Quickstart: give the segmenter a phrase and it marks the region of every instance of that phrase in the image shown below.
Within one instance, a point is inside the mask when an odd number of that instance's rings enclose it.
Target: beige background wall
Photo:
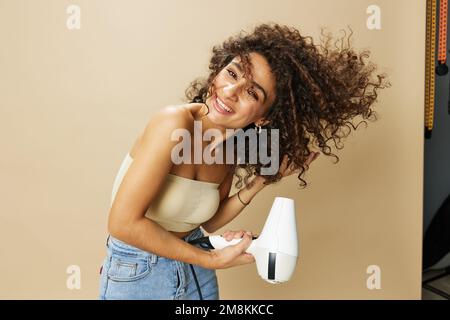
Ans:
[[[344,149],[338,152],[341,161],[334,166],[334,159],[321,156],[306,174],[308,189],[299,191],[295,176],[263,190],[240,216],[222,230],[242,228],[260,232],[275,195],[290,197],[296,200],[298,230],[300,237],[300,258],[296,273],[290,282],[276,286],[261,281],[254,264],[218,271],[221,299],[420,299],[422,215],[423,119],[425,12],[425,1],[307,0],[251,1],[124,1],[98,0],[50,1],[0,0],[0,196],[0,298],[93,299],[97,297],[99,268],[105,253],[106,223],[113,180],[125,153],[154,112],[165,105],[181,103],[186,85],[196,77],[206,75],[211,47],[242,29],[248,29],[261,22],[272,21],[295,26],[305,35],[311,35],[318,41],[320,26],[326,26],[339,37],[339,30],[350,24],[355,33],[352,44],[359,49],[370,48],[372,59],[381,66],[380,71],[388,72],[393,86],[381,94],[377,108],[381,119],[366,128],[362,125],[346,142]],[[372,4],[380,5],[383,29],[371,31],[366,28],[366,8]],[[66,288],[66,267],[77,264],[81,268],[82,286],[79,291]],[[81,7],[81,30],[66,29],[67,8],[71,3]],[[375,264],[381,267],[381,290],[368,290],[366,267]]]

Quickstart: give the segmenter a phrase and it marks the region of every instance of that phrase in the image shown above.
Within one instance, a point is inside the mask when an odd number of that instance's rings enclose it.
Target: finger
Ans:
[[[230,241],[234,239],[234,236],[236,232],[234,231],[228,231],[226,235],[225,234],[225,239],[228,241]]]
[[[239,234],[239,238],[243,238],[242,237],[244,234],[245,233],[249,235],[250,236],[252,236],[252,232],[248,230],[241,230]]]
[[[321,154],[318,152],[311,154],[308,158],[306,162],[305,160],[305,164],[306,170],[309,170],[309,167],[312,162],[317,159],[317,157]]]
[[[234,260],[233,266],[245,265],[246,264],[252,263],[254,262],[254,258],[253,260],[245,254],[243,254],[239,256]]]
[[[223,233],[222,236],[223,237],[228,241],[228,239],[230,235],[230,231],[227,231]]]
[[[316,157],[316,152],[315,154],[314,152],[310,154],[305,162],[305,165],[309,165],[314,159],[315,155]]]
[[[245,233],[241,241],[237,244],[236,245],[238,249],[240,252],[244,252],[250,245],[252,241],[252,237],[249,235]]]
[[[244,254],[249,262],[255,262],[255,257],[250,253],[245,252],[247,253]]]
[[[244,251],[237,259],[239,260],[239,264],[246,264],[255,262],[255,259],[253,255],[249,253],[245,252]]]
[[[285,154],[282,160],[282,162],[280,166],[279,170],[281,173],[285,171],[287,166],[288,158],[287,154]]]
[[[242,240],[235,244],[231,246],[229,246],[233,248],[235,256],[236,255],[238,255],[245,251],[252,241],[252,239],[249,235],[245,234],[244,235],[242,238]]]
[[[285,177],[290,175],[294,173],[297,169],[295,163],[291,163],[288,168],[284,171],[283,176]]]
[[[321,152],[316,152],[315,157],[314,155],[313,161],[317,159],[319,157],[320,153]]]
[[[294,163],[292,163],[289,167],[286,173],[286,175],[290,175],[297,171],[298,169],[296,168]]]
[[[234,239],[238,239],[242,238],[243,234],[244,236],[244,231],[243,230],[236,232],[234,235]]]

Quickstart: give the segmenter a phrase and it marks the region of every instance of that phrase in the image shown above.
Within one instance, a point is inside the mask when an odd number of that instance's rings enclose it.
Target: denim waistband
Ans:
[[[110,235],[109,234],[107,241],[107,248],[114,248],[126,254],[137,256],[151,256],[156,254],[148,252],[126,243]],[[201,228],[197,226],[197,228],[193,230],[187,235],[181,239],[186,242],[205,236]]]
[[[197,227],[197,228],[193,230],[186,236],[182,238],[183,240],[187,242],[191,240],[193,240],[204,236],[204,234],[201,228],[199,227]]]

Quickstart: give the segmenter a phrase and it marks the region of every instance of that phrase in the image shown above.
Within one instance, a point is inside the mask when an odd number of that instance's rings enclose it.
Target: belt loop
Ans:
[[[154,253],[151,253],[150,256],[150,260],[151,264],[156,264],[158,260],[158,255]]]

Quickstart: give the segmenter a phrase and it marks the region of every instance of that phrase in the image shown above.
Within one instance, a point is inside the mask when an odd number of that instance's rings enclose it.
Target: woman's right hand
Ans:
[[[210,260],[209,267],[212,269],[224,269],[245,264],[252,263],[256,260],[253,255],[244,251],[250,246],[252,240],[252,236],[250,231],[246,232],[242,230],[234,232],[232,231],[228,231],[223,235],[228,241],[237,238],[241,238],[243,235],[243,239],[237,244],[228,246],[222,249],[218,249],[210,251]]]

